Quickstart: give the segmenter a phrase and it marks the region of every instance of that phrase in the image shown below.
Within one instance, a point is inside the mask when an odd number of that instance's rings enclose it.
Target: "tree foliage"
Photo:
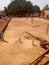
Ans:
[[[34,12],[38,13],[42,12],[40,10],[40,7],[36,5],[34,7]]]
[[[33,5],[30,1],[22,0],[15,0],[11,1],[11,3],[7,6],[9,7],[5,7],[4,10],[6,13],[6,15],[10,15],[17,16],[15,15],[20,16],[26,16],[26,14],[31,14],[32,12],[32,14],[36,12],[40,12],[40,10],[39,6],[35,5],[34,7]]]
[[[48,7],[47,3],[43,10],[49,10],[49,5]]]

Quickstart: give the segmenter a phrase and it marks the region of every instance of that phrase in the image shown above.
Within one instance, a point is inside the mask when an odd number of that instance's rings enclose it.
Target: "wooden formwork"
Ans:
[[[46,50],[43,54],[38,57],[37,59],[30,63],[30,65],[38,65],[45,56],[46,58],[46,56],[49,52],[49,50]],[[48,63],[49,60],[47,61],[43,64],[41,65],[46,65],[46,62],[48,65],[49,61]]]
[[[42,54],[35,60],[32,62],[28,64],[30,65],[39,65],[39,64],[44,57],[48,57],[49,59],[49,56],[46,55],[49,53],[49,42],[48,41],[35,36],[27,32],[25,32],[29,35],[30,35],[34,38],[40,41],[40,44],[42,48],[46,49],[46,51]],[[49,64],[49,60],[47,61],[42,65],[44,65]]]
[[[24,33],[28,33],[26,34],[30,35],[37,40],[41,41],[40,42],[40,45],[42,48],[49,49],[47,46],[49,46],[49,42],[46,40],[35,36],[27,32]]]

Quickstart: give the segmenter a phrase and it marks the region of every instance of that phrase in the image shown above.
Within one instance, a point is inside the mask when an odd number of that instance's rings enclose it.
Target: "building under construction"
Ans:
[[[44,18],[49,18],[49,10],[44,10]]]

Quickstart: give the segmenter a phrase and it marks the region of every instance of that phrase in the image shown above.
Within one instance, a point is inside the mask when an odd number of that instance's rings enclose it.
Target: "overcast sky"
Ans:
[[[41,10],[47,3],[49,6],[49,0],[28,0],[30,1],[35,5],[36,5],[40,6]],[[3,10],[5,6],[6,6],[12,1],[10,0],[0,0],[0,10]]]

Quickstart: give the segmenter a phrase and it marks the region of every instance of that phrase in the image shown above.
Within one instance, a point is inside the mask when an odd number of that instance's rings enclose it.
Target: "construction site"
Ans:
[[[6,1],[1,0],[0,3],[0,65],[49,65],[49,1],[47,0],[40,0],[42,1],[36,0],[32,0],[34,1],[30,0],[10,0],[12,1],[4,0]]]
[[[0,43],[0,65],[49,65],[49,20],[40,18],[35,17],[37,18],[29,17],[24,17],[22,18],[10,18],[6,19],[8,18],[4,19],[0,19],[1,22],[0,23],[1,23],[4,22],[2,25],[0,24],[0,28],[1,34],[0,33],[1,38]]]

